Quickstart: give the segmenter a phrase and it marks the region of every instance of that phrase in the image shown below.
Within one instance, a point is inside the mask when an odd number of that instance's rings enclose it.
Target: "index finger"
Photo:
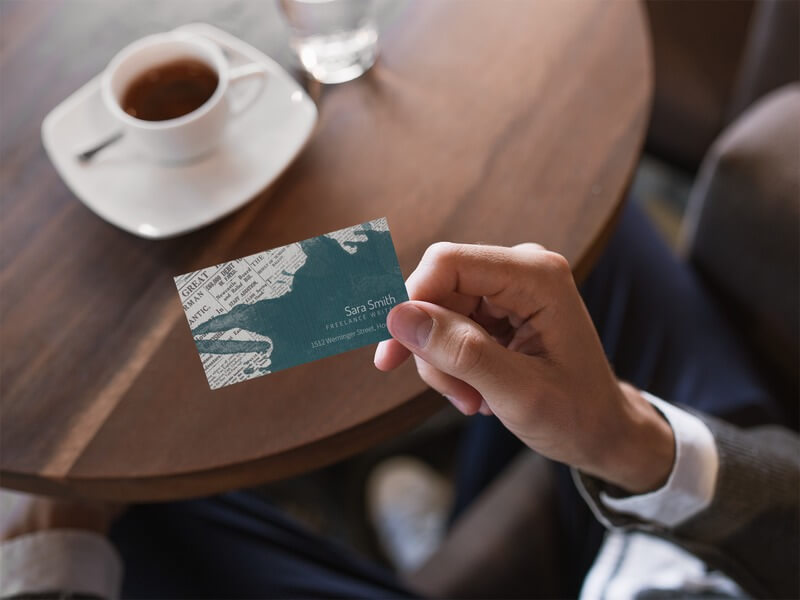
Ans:
[[[545,250],[539,244],[521,244],[512,248],[496,246],[461,244],[442,242],[429,246],[415,271],[408,277],[407,286],[410,299],[427,301],[466,314],[473,312],[484,297],[497,306],[519,317],[522,321],[526,320],[542,306],[550,296],[550,273],[569,271],[569,265],[563,257]],[[460,306],[453,306],[454,299],[460,299]]]
[[[495,246],[460,244],[442,242],[429,246],[415,271],[406,280],[410,299],[431,302],[468,316],[476,311],[484,297],[516,316],[517,321],[524,322],[540,308],[549,296],[548,291],[547,273],[569,271],[569,265],[563,257],[545,250],[541,245],[530,243],[520,244],[512,248]],[[379,344],[375,354],[375,365],[382,370],[391,370],[403,363],[411,354],[406,348],[394,340],[387,340]]]

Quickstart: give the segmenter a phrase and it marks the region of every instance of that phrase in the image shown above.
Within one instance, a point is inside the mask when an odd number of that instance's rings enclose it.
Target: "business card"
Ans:
[[[175,277],[176,286],[210,387],[215,389],[388,339],[386,316],[393,306],[408,299],[404,282],[386,219],[382,218]]]

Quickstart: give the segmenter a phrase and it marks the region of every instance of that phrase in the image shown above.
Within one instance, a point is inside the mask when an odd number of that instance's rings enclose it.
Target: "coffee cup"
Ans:
[[[124,48],[112,59],[102,75],[101,89],[102,99],[108,111],[119,123],[125,135],[148,156],[161,162],[185,162],[209,153],[222,139],[227,122],[248,109],[263,90],[267,79],[266,67],[257,62],[231,68],[220,46],[202,36],[185,32],[168,32],[145,37]],[[242,97],[234,97],[230,91],[242,81],[258,79],[259,84]]]

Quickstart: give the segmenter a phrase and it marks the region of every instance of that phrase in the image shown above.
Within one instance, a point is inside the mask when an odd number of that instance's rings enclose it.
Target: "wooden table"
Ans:
[[[143,35],[194,21],[205,21],[232,32],[288,65],[291,60],[282,23],[271,2],[130,1],[7,2],[0,3],[0,167],[2,202],[0,230],[1,484],[25,490],[128,500],[152,500],[201,495],[289,476],[336,460],[409,428],[439,409],[443,402],[425,387],[410,364],[388,375],[373,369],[371,347],[210,392],[172,281],[174,275],[382,216],[388,216],[404,273],[409,274],[428,245],[437,240],[506,244],[535,240],[566,255],[579,275],[587,269],[610,231],[639,154],[648,119],[652,82],[648,39],[641,7],[635,1],[398,1],[383,7],[381,58],[367,76],[348,84],[313,91],[321,109],[318,128],[305,151],[279,181],[234,215],[195,233],[165,241],[149,241],[124,233],[95,216],[68,191],[46,158],[39,137],[40,122],[52,107],[96,73],[120,47]]]

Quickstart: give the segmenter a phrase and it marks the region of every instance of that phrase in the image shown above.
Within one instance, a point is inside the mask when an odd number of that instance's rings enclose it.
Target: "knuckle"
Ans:
[[[512,249],[514,257],[514,262],[519,265],[522,269],[526,270],[536,266],[541,259],[542,255],[547,253],[546,249],[541,245],[534,243],[523,243],[514,246]]]
[[[452,343],[453,369],[460,374],[466,374],[472,372],[483,362],[484,348],[484,341],[478,333],[471,331],[462,331],[455,334]]]
[[[566,258],[559,253],[548,251],[542,254],[541,259],[543,269],[554,277],[561,279],[567,277],[572,278],[571,268]]]
[[[513,249],[523,256],[526,257],[538,256],[541,252],[546,251],[546,248],[540,244],[531,242],[525,242],[513,246]]]
[[[435,242],[428,247],[423,256],[423,260],[434,264],[443,262],[449,259],[453,255],[456,244],[449,242]]]

